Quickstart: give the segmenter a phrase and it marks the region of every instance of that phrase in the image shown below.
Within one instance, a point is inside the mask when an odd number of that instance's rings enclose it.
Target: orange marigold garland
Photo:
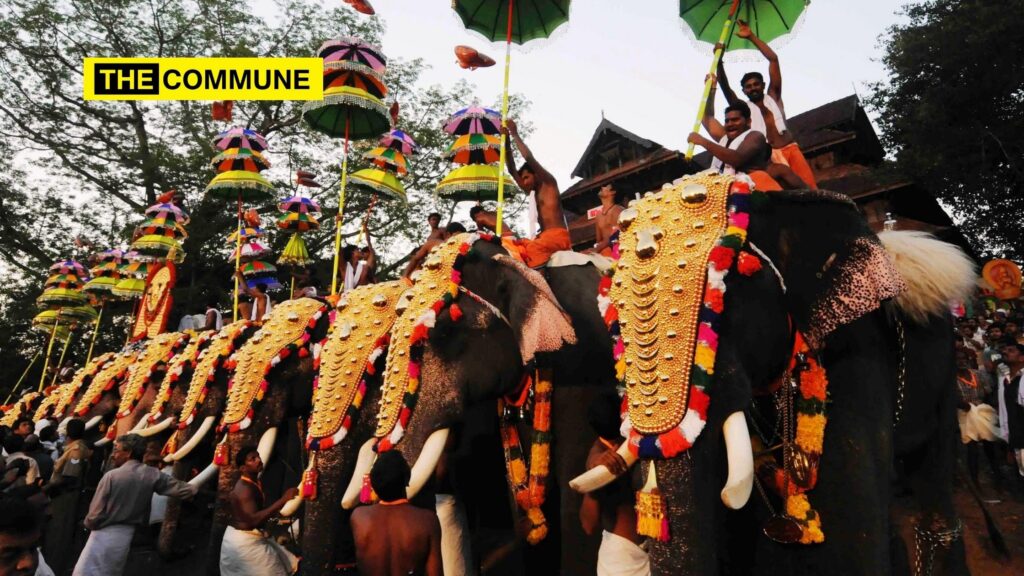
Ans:
[[[498,402],[501,435],[509,482],[518,506],[525,512],[530,522],[530,529],[527,536],[528,543],[537,544],[547,536],[548,529],[545,517],[541,509],[546,497],[546,484],[550,469],[550,424],[552,389],[550,371],[537,371],[537,377],[533,379],[533,438],[529,468],[525,462],[523,451],[515,421],[506,415],[506,406],[514,406],[500,398]]]

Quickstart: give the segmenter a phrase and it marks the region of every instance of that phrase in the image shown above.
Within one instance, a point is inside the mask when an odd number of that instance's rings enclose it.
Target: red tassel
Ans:
[[[226,101],[215,101],[212,105],[212,116],[213,120],[231,122],[232,118],[233,101],[228,100]]]
[[[227,443],[221,442],[223,443],[218,444],[215,450],[213,461],[215,465],[222,467],[228,465],[229,451],[229,447]]]
[[[299,358],[304,358],[309,356],[309,352],[307,347],[303,347],[299,349],[298,354]]]
[[[449,309],[449,313],[451,317],[452,321],[458,322],[463,315],[463,311],[461,309],[457,304],[453,303]]]
[[[314,452],[308,467],[303,473],[301,485],[301,495],[304,500],[315,500],[317,496],[317,489],[318,473],[315,466],[315,454]]]
[[[741,251],[739,255],[738,264],[737,268],[740,273],[747,276],[751,276],[762,268],[762,262],[757,256],[745,251]]]
[[[372,488],[370,484],[370,478],[369,474],[364,475],[364,476],[360,492],[360,502],[364,504],[368,504],[372,503],[374,494]]]

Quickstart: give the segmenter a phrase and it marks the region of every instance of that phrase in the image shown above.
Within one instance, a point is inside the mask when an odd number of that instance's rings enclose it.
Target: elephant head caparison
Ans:
[[[650,541],[654,574],[885,574],[906,569],[891,552],[890,481],[895,458],[905,457],[924,516],[921,527],[935,531],[955,526],[951,495],[954,431],[952,332],[945,302],[966,293],[974,275],[969,260],[955,248],[930,239],[892,232],[883,245],[848,198],[825,192],[792,192],[752,195],[727,177],[702,174],[670,184],[624,211],[620,223],[621,256],[608,294],[621,330],[621,367],[627,395],[624,429],[631,433],[618,453],[627,465],[643,459],[643,477],[656,480],[667,521],[665,539]],[[796,383],[810,356],[817,359],[827,378],[823,446],[818,455],[803,450],[806,437],[791,441],[793,470],[816,470],[816,483],[810,481],[805,500],[816,513],[823,541],[785,544],[771,540],[762,529],[770,519],[790,521],[808,509],[789,509],[774,495],[768,478],[761,478],[766,494],[749,499],[755,478],[750,429],[767,448],[784,442],[771,390],[802,392]],[[600,465],[573,482],[573,487],[587,492],[614,477]],[[937,565],[956,562],[955,547],[938,551]],[[798,411],[810,406],[792,402]]]
[[[272,456],[284,451],[278,449],[288,446],[298,446],[302,440],[287,422],[299,418],[304,418],[310,413],[314,371],[310,346],[325,337],[328,321],[328,304],[318,299],[303,298],[284,302],[276,306],[257,331],[235,351],[230,361],[234,371],[228,386],[224,407],[215,431],[221,436],[214,453],[214,461],[189,482],[197,486],[216,476],[218,499],[207,557],[207,565],[212,571],[217,566],[221,541],[227,520],[227,497],[238,478],[234,457],[238,450],[249,445],[256,446],[265,463],[264,484],[269,499],[288,482],[294,484],[298,478],[271,478],[276,463]],[[292,461],[291,468],[301,470],[301,464]]]

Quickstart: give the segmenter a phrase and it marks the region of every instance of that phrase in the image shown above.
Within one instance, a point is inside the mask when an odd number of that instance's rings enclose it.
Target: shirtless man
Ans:
[[[379,456],[370,473],[371,487],[381,500],[379,504],[357,508],[352,514],[351,521],[359,573],[364,576],[439,576],[443,574],[441,551],[441,526],[434,512],[410,505],[405,495],[410,475],[410,470],[402,455],[396,451],[388,451]]]
[[[438,212],[433,212],[428,215],[427,220],[430,230],[427,240],[438,239],[445,231],[445,229],[439,227],[441,216]]]
[[[613,184],[606,184],[600,188],[598,196],[602,203],[601,212],[596,219],[595,226],[595,243],[592,249],[587,250],[588,253],[596,253],[608,257],[612,255],[610,238],[618,228],[618,219],[623,207],[617,203],[617,192]]]
[[[298,566],[297,558],[262,532],[262,528],[270,518],[278,513],[286,503],[297,495],[297,490],[293,487],[287,489],[282,497],[265,509],[263,488],[259,478],[264,466],[256,447],[248,446],[240,449],[236,456],[236,465],[242,474],[229,496],[230,519],[222,543],[220,559],[220,569],[222,576],[282,576],[294,573]]]
[[[724,122],[724,126],[714,118],[713,104],[715,92],[713,85],[707,103],[703,126],[716,141],[712,141],[695,132],[690,134],[687,141],[705,148],[713,155],[712,169],[726,174],[745,173],[753,180],[757,190],[762,192],[783,190],[781,186],[765,171],[770,157],[770,149],[763,135],[759,132],[751,130],[750,109],[746,103],[739,102],[726,108]]]
[[[479,230],[486,230],[492,233],[496,230],[497,217],[496,213],[485,209],[482,205],[472,206],[469,213],[470,217],[477,226]],[[513,236],[515,232],[503,221],[502,228],[502,236]]]
[[[532,268],[543,266],[554,252],[572,249],[570,237],[563,214],[557,182],[551,174],[538,162],[518,134],[516,123],[510,119],[501,131],[510,137],[506,142],[506,160],[508,170],[522,190],[535,193],[540,231],[535,239],[518,241],[524,263]],[[526,162],[521,168],[516,168],[512,151],[512,140]]]
[[[768,45],[754,34],[747,23],[738,19],[736,35],[753,43],[769,62],[769,84],[766,92],[763,76],[758,72],[748,72],[741,78],[741,88],[751,104],[752,129],[765,135],[768,143],[772,149],[772,163],[779,165],[788,166],[799,180],[800,187],[806,186],[812,189],[818,189],[813,172],[790,131],[786,128],[784,107],[781,95],[782,87],[781,69],[777,55]],[[740,100],[730,86],[723,67],[720,61],[718,69],[718,81],[729,104],[733,105]],[[781,181],[789,179],[787,171],[770,164],[768,171],[775,178]]]
[[[420,266],[433,247],[445,241],[451,236],[455,234],[466,232],[465,226],[457,222],[451,222],[443,229],[441,229],[441,234],[429,237],[427,241],[415,252],[411,258],[402,275],[405,278],[409,278]]]

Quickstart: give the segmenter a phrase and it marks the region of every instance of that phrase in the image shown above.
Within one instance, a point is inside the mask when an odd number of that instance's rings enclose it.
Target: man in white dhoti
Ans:
[[[154,493],[186,499],[195,495],[197,488],[186,483],[163,474],[157,469],[144,465],[142,461],[145,451],[144,438],[134,434],[119,436],[115,441],[112,456],[115,468],[107,472],[100,481],[84,522],[91,534],[74,569],[73,576],[118,575],[123,572],[135,528],[148,525],[151,498]]]
[[[242,473],[229,497],[231,517],[223,538],[219,563],[221,576],[280,576],[296,573],[298,566],[298,558],[262,532],[266,521],[281,510],[286,503],[298,494],[294,487],[287,489],[282,497],[265,509],[264,492],[259,478],[264,466],[255,446],[241,448],[236,455],[236,465]]]

